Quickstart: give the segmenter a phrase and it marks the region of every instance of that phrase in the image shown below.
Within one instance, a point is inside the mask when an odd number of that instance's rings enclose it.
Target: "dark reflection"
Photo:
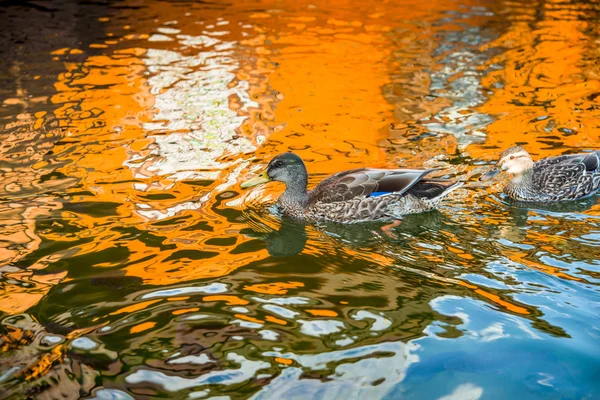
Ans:
[[[442,225],[451,221],[436,209],[426,213],[403,216],[399,226],[388,234],[381,230],[386,222],[367,222],[348,224],[321,221],[316,225],[317,231],[326,235],[329,240],[342,242],[341,244],[356,248],[379,245],[383,242],[400,243],[404,237],[418,236],[432,229],[438,229]],[[242,229],[240,233],[252,238],[264,241],[270,256],[281,257],[297,255],[303,251],[308,239],[307,228],[311,225],[288,218],[280,215],[280,226],[276,229],[263,222],[254,213],[251,227]]]
[[[240,233],[254,239],[260,239],[266,243],[266,247],[270,255],[276,257],[284,257],[296,255],[302,252],[305,246],[307,240],[306,225],[285,217],[281,218],[281,226],[276,230],[264,225],[262,230],[247,228],[240,230]]]
[[[495,211],[489,209],[485,212],[491,212],[494,214],[506,212],[509,217],[503,225],[503,229],[514,227],[522,228],[527,227],[531,212],[538,214],[556,213],[558,216],[571,217],[576,213],[584,213],[593,207],[598,204],[598,195],[590,196],[586,198],[576,200],[552,203],[544,202],[521,202],[512,200],[502,193],[496,194],[490,196],[491,203],[498,207]],[[489,226],[490,234],[493,234],[495,228]]]
[[[567,213],[571,213],[575,212],[580,213],[584,212],[588,210],[598,203],[598,195],[593,195],[582,199],[552,203],[534,202],[522,202],[509,200],[507,196],[502,195],[503,202],[514,208],[518,208],[524,210],[528,209],[542,212]]]
[[[96,367],[107,368],[107,364],[91,367],[86,364],[86,358],[95,360],[105,357],[110,363],[116,359],[116,354],[105,349],[101,344],[80,337],[82,332],[76,332],[65,336],[55,333],[50,333],[29,314],[20,314],[4,318],[0,323],[0,351],[3,356],[0,365],[0,397],[5,398],[68,399],[77,399],[90,393],[100,375]]]
[[[0,18],[3,28],[0,34],[0,104],[4,103],[4,107],[0,107],[0,119],[13,113],[31,109],[49,111],[55,107],[47,101],[47,95],[55,93],[54,85],[57,76],[64,71],[64,63],[56,61],[51,53],[62,48],[75,48],[83,50],[66,55],[70,61],[80,62],[87,57],[88,45],[97,41],[104,36],[102,25],[97,19],[106,12],[106,8],[96,4],[65,0],[42,4],[31,1],[3,1],[0,10]]]

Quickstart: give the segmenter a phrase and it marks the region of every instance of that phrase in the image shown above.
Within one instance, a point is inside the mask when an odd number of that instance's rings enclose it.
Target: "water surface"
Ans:
[[[499,195],[502,179],[486,186],[477,181],[504,148],[519,142],[537,158],[600,147],[599,3],[592,1],[354,1],[201,1],[64,2],[8,3],[1,8],[0,123],[2,127],[0,205],[0,393],[5,397],[124,399],[136,398],[373,399],[590,399],[600,397],[600,207],[596,197],[558,207],[518,207]],[[307,162],[311,186],[330,173],[354,167],[440,167],[442,177],[468,181],[436,211],[404,218],[393,239],[382,234],[379,223],[344,226],[333,224],[304,225],[281,217],[273,204],[283,187],[276,183],[244,192],[238,184],[284,150],[297,152]]]

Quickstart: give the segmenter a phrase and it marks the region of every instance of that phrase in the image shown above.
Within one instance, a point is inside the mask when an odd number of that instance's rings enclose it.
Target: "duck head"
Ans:
[[[495,167],[480,178],[481,181],[486,181],[491,179],[503,171],[513,176],[517,176],[521,175],[533,167],[534,163],[528,152],[523,148],[519,146],[513,146],[502,153]]]
[[[273,158],[265,170],[256,177],[242,183],[241,188],[248,188],[271,181],[277,181],[285,183],[288,188],[298,186],[306,189],[307,181],[307,172],[304,163],[300,157],[292,153],[282,153]]]

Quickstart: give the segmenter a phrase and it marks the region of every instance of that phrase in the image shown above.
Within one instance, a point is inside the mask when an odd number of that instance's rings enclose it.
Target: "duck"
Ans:
[[[503,190],[509,199],[520,202],[549,203],[582,199],[598,192],[600,188],[600,151],[593,151],[588,153],[564,155],[546,158],[534,162],[529,153],[522,146],[513,146],[502,152],[495,167],[480,178],[481,181],[488,181],[504,170],[511,177]]]
[[[360,168],[338,172],[324,179],[311,190],[307,190],[308,182],[307,168],[300,156],[290,152],[276,155],[269,163],[265,170],[257,176],[240,184],[244,189],[273,181],[284,182],[285,190],[276,203],[285,216],[298,220],[315,221],[319,220],[346,223],[385,220],[396,220],[403,215],[425,212],[435,209],[443,198],[463,184],[459,181],[449,181],[428,178],[428,175],[440,169],[388,169]]]

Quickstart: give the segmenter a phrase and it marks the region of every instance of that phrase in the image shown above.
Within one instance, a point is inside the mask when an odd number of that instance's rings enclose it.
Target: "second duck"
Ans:
[[[504,193],[512,200],[523,202],[547,203],[580,199],[594,194],[600,190],[600,151],[594,151],[589,153],[566,155],[546,158],[535,162],[524,148],[516,145],[504,151],[501,155],[496,167],[481,177],[480,180],[489,180],[502,171],[506,171],[512,178],[504,189]]]

